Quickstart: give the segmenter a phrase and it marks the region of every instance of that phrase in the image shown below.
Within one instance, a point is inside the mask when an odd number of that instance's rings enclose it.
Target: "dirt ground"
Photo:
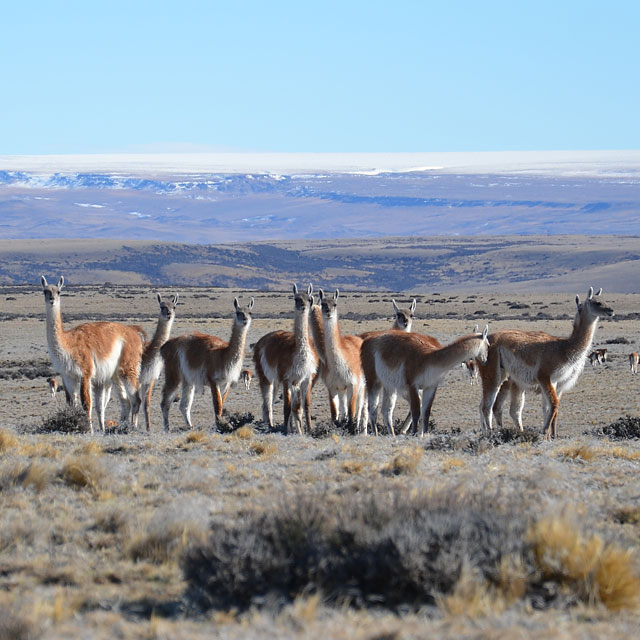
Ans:
[[[152,398],[152,431],[85,434],[37,433],[39,426],[64,405],[62,393],[51,399],[46,383],[49,367],[45,331],[45,307],[40,287],[0,287],[2,340],[0,351],[0,612],[10,622],[0,623],[0,637],[94,638],[307,637],[365,638],[462,637],[631,637],[640,626],[637,610],[614,612],[597,604],[541,612],[522,606],[465,615],[444,611],[394,613],[334,608],[312,599],[299,599],[280,613],[219,611],[204,617],[177,618],[160,613],[160,604],[178,600],[185,588],[179,555],[187,543],[203,539],[218,518],[238,520],[269,505],[280,494],[302,488],[326,494],[407,486],[416,491],[446,490],[486,492],[511,509],[515,500],[526,515],[565,514],[581,529],[631,549],[630,563],[637,563],[640,522],[615,520],[615,509],[639,509],[640,444],[634,439],[619,446],[593,433],[624,415],[639,415],[640,377],[629,374],[628,353],[638,350],[639,294],[602,295],[617,314],[599,325],[593,347],[608,348],[608,363],[586,367],[575,388],[561,399],[558,441],[466,449],[423,446],[429,439],[478,437],[480,389],[460,367],[451,371],[436,394],[432,415],[438,433],[422,442],[413,437],[366,437],[337,432],[322,438],[267,433],[256,423],[243,435],[213,433],[211,395],[196,396],[192,412],[195,431],[187,432],[177,404],[171,410],[171,432],[164,434],[160,409],[162,377]],[[490,329],[521,328],[568,336],[575,309],[575,294],[586,295],[585,291],[550,295],[428,294],[418,297],[413,329],[448,342],[488,322]],[[292,293],[168,287],[161,294],[181,294],[172,336],[199,330],[227,339],[231,329],[234,296],[256,298],[244,364],[253,370],[249,346],[270,330],[292,328]],[[156,289],[138,286],[68,287],[62,292],[62,315],[66,327],[84,321],[109,319],[141,325],[152,336],[157,315]],[[411,302],[405,294],[343,292],[338,305],[344,334],[389,327],[393,321],[392,296],[403,307]],[[240,383],[230,391],[226,412],[261,417],[261,400],[256,380],[248,393]],[[425,450],[408,474],[392,478],[382,473],[401,451]],[[135,551],[153,530],[162,530],[169,541],[165,557]],[[68,471],[70,461],[90,458],[95,480],[73,484]],[[329,410],[322,384],[314,390],[312,414],[317,425],[329,425]],[[542,422],[539,397],[528,393],[523,424],[540,431]],[[106,419],[118,420],[120,406],[112,399]],[[395,418],[404,417],[407,404],[399,400]],[[275,416],[281,422],[282,403],[276,404]],[[40,480],[29,481],[37,463]]]

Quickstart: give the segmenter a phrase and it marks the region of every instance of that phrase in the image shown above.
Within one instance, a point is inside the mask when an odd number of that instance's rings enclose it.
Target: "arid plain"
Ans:
[[[0,286],[2,340],[0,378],[0,638],[90,638],[319,637],[347,638],[490,637],[571,638],[632,637],[640,626],[638,609],[640,520],[640,444],[637,438],[607,438],[601,431],[625,415],[640,415],[640,377],[629,374],[628,353],[638,350],[639,294],[602,294],[617,316],[598,325],[594,347],[608,348],[609,362],[593,367],[588,363],[575,388],[561,399],[558,440],[542,442],[540,398],[528,393],[524,416],[525,438],[508,430],[486,438],[479,429],[480,390],[460,367],[451,371],[437,393],[432,414],[436,430],[423,440],[408,436],[357,437],[330,425],[326,392],[320,383],[313,392],[316,437],[270,433],[259,423],[261,400],[255,380],[248,393],[240,383],[229,394],[225,410],[236,430],[218,434],[212,430],[211,395],[196,396],[193,409],[194,431],[186,430],[177,405],[171,409],[171,432],[163,432],[160,410],[161,378],[152,397],[153,429],[90,435],[53,429],[45,423],[63,407],[62,393],[51,399],[45,380],[51,372],[46,348],[44,303],[40,286]],[[433,508],[455,520],[462,513],[478,513],[488,534],[482,543],[473,536],[461,552],[442,560],[443,572],[455,576],[451,584],[429,585],[425,599],[362,595],[362,588],[328,590],[311,578],[303,590],[289,584],[273,599],[247,585],[202,605],[201,593],[225,581],[213,574],[205,587],[194,568],[198,559],[237,554],[239,533],[279,513],[282,536],[291,535],[292,514],[307,504],[328,529],[331,518],[354,509],[366,523],[369,511],[384,512],[390,502],[416,513]],[[158,312],[155,292],[181,294],[172,336],[198,330],[229,338],[234,298],[256,297],[245,362],[252,368],[249,345],[269,330],[291,328],[293,303],[290,292],[176,287],[70,285],[63,290],[62,310],[65,326],[93,320],[113,320],[140,325],[152,336]],[[436,336],[443,344],[470,331],[474,324],[540,330],[561,336],[569,334],[575,309],[574,296],[601,283],[587,282],[573,293],[489,294],[440,293],[418,294],[414,330]],[[393,298],[406,306],[413,293],[342,291],[339,303],[342,332],[355,333],[391,326]],[[409,547],[441,548],[436,532],[418,530]],[[396,571],[411,571],[410,550],[394,550]],[[120,412],[113,399],[106,418],[116,420]],[[497,556],[484,561],[493,540]],[[400,401],[395,418],[405,415],[406,404]],[[380,564],[388,560],[379,546],[375,549]],[[418,573],[418,582],[429,583],[429,575]],[[274,408],[281,423],[282,403]]]

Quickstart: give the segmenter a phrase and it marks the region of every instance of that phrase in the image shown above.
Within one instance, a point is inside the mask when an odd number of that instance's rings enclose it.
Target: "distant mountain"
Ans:
[[[522,234],[640,234],[640,175],[601,172],[595,175],[446,173],[434,170],[404,172],[288,174],[258,173],[181,173],[154,175],[149,173],[42,171],[0,169],[0,239],[61,237],[112,238],[197,243],[241,242],[261,240],[431,235]]]

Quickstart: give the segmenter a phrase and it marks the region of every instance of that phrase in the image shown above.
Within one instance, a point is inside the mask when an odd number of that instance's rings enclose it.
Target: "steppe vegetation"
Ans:
[[[47,356],[41,288],[34,286],[0,288],[3,343],[0,380],[0,638],[290,638],[547,637],[562,638],[633,637],[640,626],[640,538],[638,378],[629,373],[627,353],[638,349],[637,312],[640,296],[602,294],[617,316],[600,324],[594,345],[609,348],[609,363],[586,368],[576,388],[563,398],[557,441],[541,440],[540,397],[528,393],[522,434],[509,426],[488,436],[480,432],[479,389],[462,369],[451,372],[435,397],[432,432],[426,439],[357,436],[330,424],[325,390],[318,386],[313,395],[314,436],[285,436],[280,428],[270,432],[253,417],[260,415],[260,395],[256,384],[247,392],[241,383],[229,393],[225,431],[214,433],[210,395],[195,396],[192,431],[181,427],[177,410],[170,433],[161,431],[160,388],[152,395],[152,433],[110,427],[105,434],[88,435],[83,413],[65,408],[61,392],[52,399],[46,381],[52,373]],[[419,294],[414,328],[446,342],[488,319],[491,329],[517,327],[567,334],[575,307],[572,294]],[[197,329],[229,337],[234,296],[256,298],[248,344],[274,328],[291,328],[291,294],[180,287],[161,289],[162,296],[180,293],[173,335]],[[70,287],[65,290],[62,313],[66,324],[105,318],[141,324],[151,336],[158,316],[154,289],[143,287]],[[341,323],[346,333],[388,327],[392,313],[390,293],[341,293]],[[112,400],[106,417],[116,419],[120,408]],[[415,295],[392,294],[404,304]],[[273,409],[280,422],[282,402]]]

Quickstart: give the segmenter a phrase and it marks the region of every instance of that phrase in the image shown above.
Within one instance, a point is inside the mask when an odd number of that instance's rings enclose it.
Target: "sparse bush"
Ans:
[[[300,595],[321,592],[328,601],[338,603],[347,602],[357,606],[419,606],[435,603],[436,594],[449,593],[457,582],[465,563],[491,584],[497,581],[502,557],[507,554],[522,556],[526,524],[511,514],[507,517],[491,508],[449,496],[413,498],[404,493],[341,497],[336,504],[324,498],[296,496],[276,510],[235,525],[217,527],[207,543],[193,548],[184,556],[183,567],[188,586],[187,598],[196,609],[248,607],[254,604],[284,605]]]
[[[89,425],[86,412],[80,407],[65,405],[65,406],[43,420],[36,432],[43,433],[55,432],[70,433],[80,433],[89,431]]]
[[[222,420],[219,421],[219,430],[224,433],[229,433],[234,432],[242,428],[243,426],[252,424],[255,420],[254,415],[250,412],[242,414],[236,414],[224,415]]]
[[[640,438],[640,417],[627,415],[620,418],[614,422],[604,427],[601,427],[593,431],[593,435],[604,436],[613,439],[636,439]]]
[[[605,340],[605,344],[631,344],[631,343],[627,338],[623,337],[616,337],[614,338]]]

